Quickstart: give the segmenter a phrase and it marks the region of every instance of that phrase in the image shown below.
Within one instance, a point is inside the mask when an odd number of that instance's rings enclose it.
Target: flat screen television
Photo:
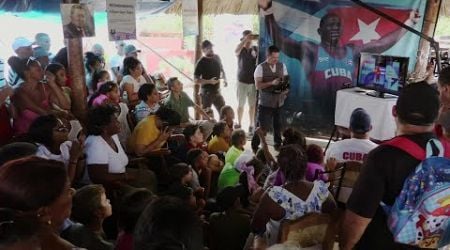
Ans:
[[[406,84],[408,70],[409,58],[385,55],[366,53],[361,53],[359,64],[358,77],[357,86],[366,89],[375,90],[367,94],[379,97],[384,97],[386,93],[393,95],[398,95],[400,91]]]

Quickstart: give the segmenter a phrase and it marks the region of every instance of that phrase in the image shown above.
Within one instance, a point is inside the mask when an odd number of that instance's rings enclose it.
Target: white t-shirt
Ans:
[[[92,136],[88,136],[85,142],[85,151],[87,156],[86,161],[87,165],[101,165],[108,164],[108,173],[124,173],[126,170],[126,166],[128,163],[128,158],[124,151],[124,150],[120,143],[117,135],[113,135],[112,138],[116,145],[118,152],[114,151],[108,143],[100,136]]]
[[[38,146],[37,150],[35,155],[41,158],[43,158],[49,160],[54,160],[58,161],[63,162],[66,167],[69,165],[70,157],[70,150],[72,145],[72,141],[66,141],[60,145],[60,150],[61,154],[57,155],[50,152],[47,147],[41,144],[37,144]]]
[[[257,77],[263,77],[263,71],[262,64],[259,64],[256,68],[254,74],[254,75],[255,80]],[[283,67],[283,74],[284,76],[288,75],[286,64],[282,63]],[[276,65],[272,66],[270,66],[271,69],[275,74],[276,70]]]
[[[371,141],[367,139],[362,139],[350,138],[352,139],[347,139],[333,143],[329,148],[326,153],[325,158],[325,162],[331,158],[335,158],[339,162],[354,161],[363,162],[369,152],[373,149],[378,146],[378,145]]]
[[[140,75],[138,80],[137,80],[130,75],[125,75],[127,76],[124,76],[120,84],[120,88],[123,90],[126,83],[134,85],[133,86],[133,90],[136,94],[141,86],[146,83],[147,83],[144,77],[144,76]]]
[[[120,109],[120,113],[117,118],[120,124],[121,128],[119,134],[118,133],[119,140],[123,146],[127,145],[127,142],[129,138],[131,135],[131,130],[129,126],[127,116],[129,112],[129,108],[128,107],[125,103],[121,102],[119,103]]]

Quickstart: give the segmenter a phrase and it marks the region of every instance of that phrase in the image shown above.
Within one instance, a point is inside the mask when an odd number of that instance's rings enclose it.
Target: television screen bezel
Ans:
[[[381,94],[377,96],[382,96],[382,94],[387,93],[389,94],[398,96],[401,90],[407,83],[407,79],[409,64],[409,57],[405,57],[392,55],[387,55],[372,53],[365,52],[361,52],[359,57],[358,70],[356,85],[358,87],[364,89],[377,91]],[[405,75],[405,79],[402,87],[401,87],[396,91],[384,88],[385,87],[368,86],[364,85],[363,87],[360,81],[361,69],[361,67],[363,55],[370,56],[384,57],[397,58],[406,60],[406,67],[407,67]]]

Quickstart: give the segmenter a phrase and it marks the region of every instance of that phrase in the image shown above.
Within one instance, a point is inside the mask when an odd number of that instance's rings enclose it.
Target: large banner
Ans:
[[[330,132],[334,124],[334,113],[336,98],[336,91],[347,85],[356,86],[359,57],[361,52],[366,52],[397,56],[410,57],[409,71],[414,68],[419,41],[419,37],[401,28],[395,24],[355,4],[349,0],[271,0],[259,0],[260,10],[260,61],[265,60],[265,49],[273,44],[281,49],[280,60],[287,65],[291,83],[291,89],[285,105],[285,119],[289,123],[294,122],[296,126],[300,126],[309,134],[326,134]],[[408,25],[420,31],[422,27],[426,1],[418,0],[365,0],[364,2]]]

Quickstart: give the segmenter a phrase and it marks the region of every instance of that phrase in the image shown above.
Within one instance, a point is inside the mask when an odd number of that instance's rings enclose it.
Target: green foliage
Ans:
[[[450,17],[441,15],[443,16],[441,16],[439,17],[436,28],[434,37],[446,36],[450,36]]]

